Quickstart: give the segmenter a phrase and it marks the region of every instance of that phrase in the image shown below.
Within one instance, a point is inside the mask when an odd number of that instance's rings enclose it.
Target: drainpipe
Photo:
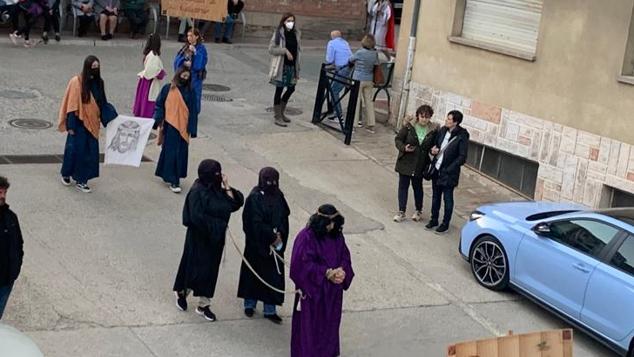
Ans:
[[[409,98],[414,60],[414,56],[416,51],[416,41],[418,22],[421,3],[421,0],[415,0],[414,3],[413,13],[408,48],[407,61],[405,75],[400,95],[400,102],[399,111],[397,119],[397,130],[399,130],[402,126]]]

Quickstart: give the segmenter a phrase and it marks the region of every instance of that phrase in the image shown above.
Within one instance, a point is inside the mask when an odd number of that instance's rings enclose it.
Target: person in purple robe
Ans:
[[[340,355],[340,346],[339,329],[342,315],[343,291],[349,288],[354,276],[351,263],[351,257],[342,232],[344,218],[333,205],[326,204],[319,207],[318,211],[309,220],[307,227],[300,231],[295,239],[290,268],[290,277],[301,294],[296,295],[292,319],[291,357],[334,357]]]
[[[159,34],[155,33],[149,35],[143,52],[144,58],[144,70],[137,74],[139,78],[133,110],[133,114],[137,117],[148,118],[152,118],[155,110],[155,103],[162,87],[162,80],[166,74],[160,57],[161,45],[161,39]]]

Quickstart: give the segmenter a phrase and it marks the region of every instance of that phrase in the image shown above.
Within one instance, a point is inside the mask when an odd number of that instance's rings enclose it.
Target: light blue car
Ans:
[[[572,204],[537,202],[515,202],[485,205],[472,212],[469,222],[462,229],[459,251],[470,264],[472,273],[480,285],[493,290],[511,288],[559,315],[572,324],[588,333],[624,357],[634,357],[634,208],[615,209],[591,211],[584,207]]]
[[[14,328],[0,323],[0,356],[7,357],[43,357],[42,353],[34,342],[30,338]]]

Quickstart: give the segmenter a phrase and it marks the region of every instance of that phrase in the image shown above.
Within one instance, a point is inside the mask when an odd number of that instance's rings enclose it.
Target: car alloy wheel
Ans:
[[[478,283],[492,290],[502,290],[506,288],[508,284],[509,276],[508,261],[504,250],[498,240],[490,236],[485,236],[477,240],[471,251],[470,260],[472,272]]]

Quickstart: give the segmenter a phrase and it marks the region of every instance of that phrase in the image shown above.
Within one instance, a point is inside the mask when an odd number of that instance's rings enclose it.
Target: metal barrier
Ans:
[[[312,123],[316,125],[321,125],[340,132],[344,134],[344,143],[350,146],[354,125],[354,120],[357,104],[359,92],[359,82],[348,77],[339,75],[334,68],[322,63],[313,113]],[[343,112],[338,113],[336,109],[343,101],[347,96],[347,109],[344,117]],[[333,91],[333,84],[340,84],[343,88],[343,93],[337,96]],[[337,123],[329,122],[331,120],[323,121],[328,115],[331,110],[336,116]],[[323,111],[325,102],[327,105],[327,111]]]

